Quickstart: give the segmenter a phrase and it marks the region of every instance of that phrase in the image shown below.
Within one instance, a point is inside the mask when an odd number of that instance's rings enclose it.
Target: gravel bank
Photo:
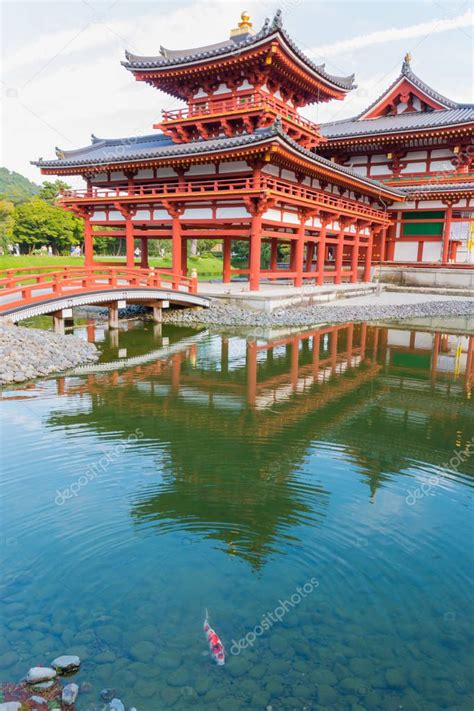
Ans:
[[[163,311],[163,321],[168,323],[183,324],[197,324],[235,326],[311,326],[320,323],[332,323],[350,321],[372,321],[376,319],[393,319],[397,320],[414,317],[447,316],[468,316],[474,314],[474,299],[461,299],[407,304],[389,305],[360,304],[352,305],[348,302],[343,305],[316,305],[298,308],[294,307],[275,311],[270,314],[252,311],[215,302],[208,309],[198,308],[180,310],[174,309]]]
[[[61,335],[46,331],[31,328],[19,327],[6,320],[0,320],[0,385],[15,382],[21,382],[72,368],[83,363],[97,360],[99,355],[96,346],[71,335]]]

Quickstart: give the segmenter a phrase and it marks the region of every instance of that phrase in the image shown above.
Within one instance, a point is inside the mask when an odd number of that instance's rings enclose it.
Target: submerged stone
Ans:
[[[63,655],[54,659],[51,664],[51,667],[55,669],[58,674],[65,674],[70,673],[79,669],[81,662],[79,656],[75,655]]]
[[[52,680],[56,677],[57,673],[53,668],[43,667],[33,667],[27,672],[26,679],[27,683],[32,684],[38,684],[43,682],[47,682]]]
[[[74,683],[70,683],[65,686],[62,692],[62,696],[61,697],[63,705],[68,706],[72,706],[75,702],[79,693],[79,689],[78,685]]]

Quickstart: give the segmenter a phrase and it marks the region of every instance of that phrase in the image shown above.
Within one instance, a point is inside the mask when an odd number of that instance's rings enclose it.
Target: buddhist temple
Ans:
[[[63,193],[61,204],[84,219],[84,247],[86,266],[96,264],[94,238],[108,236],[125,241],[126,267],[148,268],[149,240],[171,240],[172,273],[186,276],[189,244],[196,239],[212,239],[222,246],[222,281],[227,284],[234,277],[247,278],[250,290],[258,290],[262,281],[283,280],[298,287],[306,283],[315,284],[370,281],[374,261],[411,259],[450,262],[467,257],[469,245],[456,235],[469,222],[469,136],[473,126],[474,108],[456,104],[435,93],[412,73],[409,60],[405,60],[400,78],[361,116],[321,127],[300,114],[300,109],[317,103],[343,100],[355,87],[354,76],[334,76],[306,56],[284,30],[280,10],[256,32],[246,12],[228,39],[209,46],[178,50],[161,47],[157,56],[139,56],[127,52],[123,66],[133,77],[184,103],[182,108],[164,111],[149,135],[109,139],[92,136],[91,145],[75,150],[56,149],[56,159],[35,161],[44,175],[82,176],[86,188]],[[234,241],[248,243],[248,263],[235,269],[231,260]],[[269,245],[269,259],[262,259],[262,245]],[[140,261],[135,258],[136,246],[140,247]],[[282,265],[281,251],[289,255]]]
[[[375,102],[356,117],[326,124],[321,129],[327,141],[321,147],[321,153],[339,164],[352,169],[363,175],[400,189],[406,194],[403,202],[391,205],[388,209],[394,222],[387,232],[387,240],[373,256],[377,260],[401,263],[439,263],[447,265],[474,264],[474,176],[473,171],[474,149],[473,143],[474,115],[474,104],[460,104],[443,96],[429,86],[416,75],[411,67],[412,57],[407,53],[403,62],[400,74]]]

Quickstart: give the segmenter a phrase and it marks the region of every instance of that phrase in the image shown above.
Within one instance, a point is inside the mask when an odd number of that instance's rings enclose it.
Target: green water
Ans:
[[[474,422],[468,361],[469,338],[464,335],[345,324],[291,336],[282,332],[225,333],[130,322],[114,333],[91,321],[75,329],[77,334],[96,341],[102,352],[100,366],[4,391],[0,409],[2,441],[0,669],[3,681],[18,681],[33,664],[47,664],[60,653],[78,653],[84,662],[76,680],[90,682],[92,690],[79,696],[78,711],[100,709],[99,691],[112,686],[126,706],[145,711],[172,709],[374,710],[473,710],[472,621]],[[227,650],[226,665],[219,668],[211,659],[202,627],[205,607]]]

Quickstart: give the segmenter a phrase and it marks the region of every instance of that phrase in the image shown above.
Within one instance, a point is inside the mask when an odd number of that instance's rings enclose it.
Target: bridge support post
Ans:
[[[152,320],[155,324],[157,323],[162,324],[162,310],[169,307],[169,301],[167,300],[162,301],[154,301],[147,304],[152,310]]]
[[[63,335],[66,327],[70,327],[73,326],[72,309],[68,308],[66,309],[62,309],[52,313],[53,321],[53,328],[54,332]]]
[[[118,302],[108,305],[108,323],[109,329],[118,329],[119,325],[119,309]]]

